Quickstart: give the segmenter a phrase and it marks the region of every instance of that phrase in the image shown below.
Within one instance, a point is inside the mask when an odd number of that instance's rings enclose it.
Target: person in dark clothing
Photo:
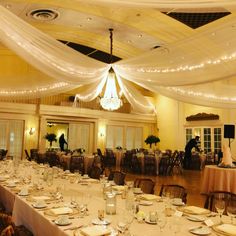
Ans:
[[[185,149],[184,164],[183,162],[184,166],[184,169],[188,169],[190,168],[192,159],[191,154],[192,154],[191,152],[194,147],[197,151],[201,152],[200,151],[200,150],[198,146],[198,141],[199,143],[200,138],[201,137],[197,136],[196,137],[192,139],[186,144]]]
[[[59,139],[59,143],[61,151],[64,151],[64,144],[68,144],[67,143],[64,137],[64,134],[62,134]]]

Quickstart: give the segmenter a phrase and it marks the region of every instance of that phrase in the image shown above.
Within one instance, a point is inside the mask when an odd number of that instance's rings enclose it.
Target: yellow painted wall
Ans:
[[[224,109],[209,107],[200,106],[181,102],[159,95],[158,94],[156,98],[157,116],[157,122],[159,131],[160,143],[160,150],[173,149],[184,150],[185,144],[185,127],[202,126],[208,127],[213,126],[218,126],[222,127],[222,135],[223,131],[224,124],[236,124],[236,109]],[[220,119],[216,121],[201,121],[187,122],[186,117],[197,114],[203,112],[208,113],[219,114]],[[231,150],[232,154],[236,156],[236,141],[231,142]],[[223,138],[222,143],[228,144],[228,139]]]

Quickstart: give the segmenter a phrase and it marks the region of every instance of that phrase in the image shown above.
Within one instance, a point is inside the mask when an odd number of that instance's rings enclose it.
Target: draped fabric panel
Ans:
[[[224,6],[236,4],[234,0],[154,0],[150,1],[146,0],[90,0],[90,2],[93,2],[97,4],[102,4],[107,5],[105,4],[122,5],[127,5],[131,7],[133,6],[146,7],[154,7],[173,8],[187,8],[208,7],[218,7],[224,5]],[[88,0],[79,0],[85,2]]]
[[[173,98],[201,105],[213,105],[219,107],[235,107],[236,104],[233,92],[229,93],[228,91],[235,89],[235,83],[225,83],[235,77],[236,57],[236,31],[232,29],[232,25],[236,25],[236,21],[233,17],[211,27],[211,31],[204,31],[204,29],[198,31],[192,36],[169,45],[145,53],[139,56],[120,61],[112,65],[113,68],[116,73],[119,85],[123,93],[132,106],[134,111],[145,113],[153,112],[154,108],[132,83],[134,83],[155,92],[158,92]],[[77,52],[31,26],[0,5],[0,41],[33,66],[51,77],[43,85],[35,86],[35,83],[31,84],[25,84],[24,89],[14,88],[10,89],[7,85],[1,84],[0,91],[0,96],[35,96],[50,95],[57,92],[67,91],[68,89],[90,84],[90,88],[75,96],[79,99],[85,101],[90,101],[100,94],[106,81],[107,75],[111,65],[99,62],[82,54]],[[210,6],[224,3],[226,1],[181,1],[167,0],[147,2],[148,1],[128,0],[126,4],[141,5],[153,5],[170,4],[186,5],[207,4]],[[93,0],[96,2],[108,2],[111,4],[125,4],[123,0],[118,1],[112,0]],[[226,41],[230,43],[230,47],[225,44]],[[228,4],[234,4],[229,0]]]

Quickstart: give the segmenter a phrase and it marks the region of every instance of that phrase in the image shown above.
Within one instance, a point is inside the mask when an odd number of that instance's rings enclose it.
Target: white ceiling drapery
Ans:
[[[199,97],[197,104],[224,107],[225,103],[229,107],[235,107],[234,92],[228,93],[230,87],[232,91],[235,88],[233,82],[226,83],[224,82],[230,80],[235,76],[236,56],[236,31],[232,31],[232,25],[236,25],[236,21],[234,18],[214,27],[211,32],[202,30],[198,32],[192,37],[174,43],[166,48],[162,48],[156,49],[139,56],[121,61],[111,65],[99,62],[71,49],[65,45],[36,29],[13,14],[0,5],[0,39],[4,44],[29,63],[44,73],[50,76],[47,82],[45,80],[40,86],[27,84],[24,89],[4,89],[9,86],[2,84],[0,88],[0,95],[5,96],[16,96],[25,94],[35,96],[49,95],[61,91],[90,84],[92,85],[86,90],[76,96],[83,101],[90,101],[100,94],[106,81],[106,77],[111,66],[113,67],[117,75],[119,85],[122,91],[135,110],[141,112],[152,112],[154,108],[147,99],[142,96],[139,90],[134,87],[130,81],[146,88],[152,91],[161,93],[177,99],[182,100]],[[230,47],[225,46],[226,42],[230,43]]]

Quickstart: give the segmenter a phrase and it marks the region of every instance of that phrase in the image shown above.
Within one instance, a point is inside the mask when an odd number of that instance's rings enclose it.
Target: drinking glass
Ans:
[[[220,199],[216,199],[215,202],[215,207],[220,217],[220,223],[222,223],[222,216],[225,209],[225,201],[224,200],[219,198]]]
[[[158,214],[157,224],[159,227],[161,233],[162,233],[167,223],[167,220],[164,214],[160,214],[159,216]]]
[[[234,200],[229,200],[227,208],[227,215],[231,217],[231,224],[234,224],[234,218],[236,218],[236,199]]]

